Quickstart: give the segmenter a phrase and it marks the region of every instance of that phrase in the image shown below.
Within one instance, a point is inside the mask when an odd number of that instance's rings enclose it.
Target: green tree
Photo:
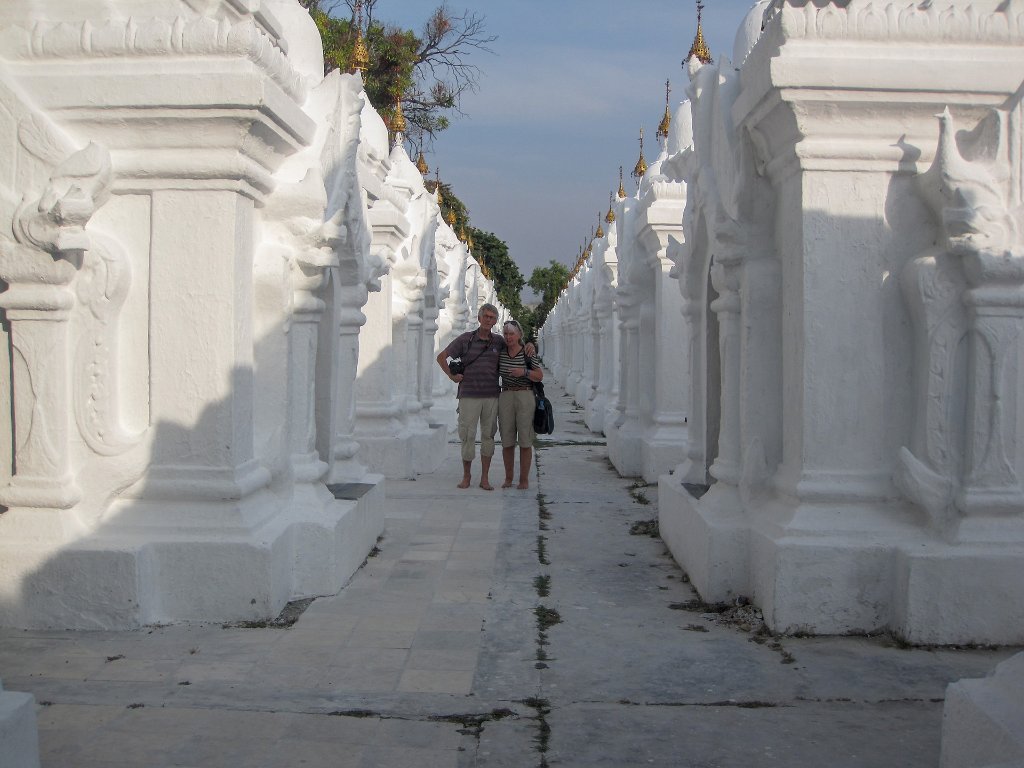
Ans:
[[[467,208],[463,202],[452,190],[451,186],[444,182],[439,182],[441,194],[440,205],[442,216],[449,224],[458,236],[464,233],[469,234],[469,216]],[[428,185],[428,189],[436,194],[437,185]]]
[[[476,228],[471,228],[470,232],[474,246],[472,253],[481,264],[485,265],[494,284],[500,301],[507,308],[514,319],[518,321],[523,329],[525,339],[534,338],[535,326],[533,312],[522,304],[521,292],[525,284],[525,280],[517,264],[510,256],[507,244],[496,235]]]
[[[366,19],[364,39],[369,55],[369,64],[362,77],[371,103],[390,125],[395,103],[401,97],[407,126],[406,136],[414,146],[421,146],[449,126],[452,115],[462,114],[459,107],[462,94],[478,89],[480,69],[468,59],[473,51],[490,51],[489,44],[498,38],[487,34],[484,17],[467,11],[456,15],[444,3],[432,12],[419,34],[395,25],[380,23],[375,18],[375,10],[379,0],[364,0],[362,7]],[[356,38],[354,0],[300,0],[316,22],[324,45],[325,70],[350,69]],[[337,17],[347,9],[348,18]]]
[[[521,294],[525,281],[520,269],[510,255],[508,245],[495,234],[471,226],[468,208],[447,183],[439,181],[441,196],[441,215],[458,235],[465,235],[467,241],[472,242],[471,254],[483,267],[494,284],[499,299],[523,328],[525,338],[532,338],[534,328],[533,313],[522,304]],[[436,194],[438,184],[428,182],[428,189]]]
[[[521,307],[521,293],[525,281],[518,266],[510,256],[507,244],[493,233],[471,227],[470,232],[474,246],[473,253],[478,261],[486,266],[495,286],[499,298],[505,306],[511,310],[516,306]]]
[[[540,328],[543,324],[569,279],[570,271],[566,266],[555,260],[551,260],[548,266],[535,268],[526,284],[531,288],[542,298],[534,313],[535,328]]]

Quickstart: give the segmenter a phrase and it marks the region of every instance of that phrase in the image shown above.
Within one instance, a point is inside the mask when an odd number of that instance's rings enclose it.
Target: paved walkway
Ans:
[[[554,397],[559,430],[539,448],[539,474],[530,490],[456,490],[460,469],[456,445],[438,473],[388,484],[387,529],[376,552],[341,593],[314,601],[291,628],[158,627],[126,633],[0,631],[0,677],[7,689],[32,692],[37,698],[43,768],[284,767],[363,768],[594,766],[909,766],[937,766],[943,696],[948,681],[984,675],[1015,650],[907,650],[881,638],[776,638],[760,631],[756,611],[741,606],[720,614],[701,604],[659,539],[644,534],[643,523],[656,517],[656,489],[619,478],[609,466],[603,441],[588,432],[568,397]],[[500,457],[491,480],[501,480]]]

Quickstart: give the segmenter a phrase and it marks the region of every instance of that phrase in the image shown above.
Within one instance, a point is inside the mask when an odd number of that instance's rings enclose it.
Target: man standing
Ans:
[[[458,383],[458,429],[464,473],[458,488],[468,488],[471,482],[471,467],[475,452],[475,444],[478,424],[480,429],[481,451],[481,475],[480,488],[492,490],[488,477],[495,446],[494,436],[497,428],[497,407],[499,392],[498,366],[501,352],[505,347],[504,338],[491,330],[499,318],[496,306],[486,303],[480,307],[478,314],[479,329],[461,334],[439,353],[436,359],[439,366],[451,380]],[[464,373],[454,374],[449,369],[447,358],[460,358],[464,366]],[[527,348],[527,354],[534,354],[531,343]]]

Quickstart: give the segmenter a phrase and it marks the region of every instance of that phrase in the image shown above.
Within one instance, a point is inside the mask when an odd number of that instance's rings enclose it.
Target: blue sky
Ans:
[[[527,280],[533,268],[555,259],[571,267],[586,236],[608,205],[608,193],[618,187],[618,165],[625,167],[627,193],[636,189],[628,175],[638,156],[639,127],[644,126],[646,156],[649,162],[659,152],[653,136],[664,110],[664,82],[671,79],[673,106],[685,97],[686,75],[680,63],[689,50],[696,28],[695,0],[641,0],[613,2],[598,0],[447,0],[452,11],[471,10],[486,17],[487,31],[499,37],[491,46],[496,54],[474,53],[472,60],[483,70],[479,91],[462,99],[465,115],[439,136],[427,157],[432,176],[435,165],[468,207],[473,225],[502,237]],[[735,31],[754,0],[706,0],[703,21],[704,34],[716,60],[723,54],[731,58]],[[421,0],[380,0],[375,18],[418,30],[435,4]]]

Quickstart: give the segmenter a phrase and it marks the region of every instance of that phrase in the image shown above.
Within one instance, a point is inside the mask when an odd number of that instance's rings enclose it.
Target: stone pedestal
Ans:
[[[587,404],[584,423],[594,432],[605,433],[607,411],[616,391],[618,371],[617,319],[615,305],[615,289],[617,285],[617,258],[615,249],[616,237],[612,221],[607,221],[609,230],[604,239],[594,247],[595,272],[594,279],[594,319],[596,326],[595,353],[595,383],[594,396]]]
[[[11,392],[17,427],[15,474],[0,492],[7,509],[0,518],[1,579],[9,588],[0,605],[0,623],[26,627],[126,628],[154,622],[256,619],[276,615],[291,598],[336,591],[361,561],[379,531],[379,511],[335,499],[322,484],[331,459],[320,451],[317,381],[325,303],[319,294],[344,232],[326,221],[330,201],[350,194],[335,171],[362,98],[357,80],[337,75],[324,81],[317,56],[293,62],[286,50],[315,50],[320,38],[306,12],[292,4],[207,2],[203,15],[174,4],[165,15],[125,17],[97,3],[62,4],[41,11],[34,3],[13,2],[0,9],[3,107],[16,120],[3,122],[6,168],[18,168],[17,188],[37,205],[12,214],[15,240],[0,244],[0,271],[8,288],[0,297],[12,333]]]
[[[685,457],[687,449],[687,416],[689,371],[688,347],[684,342],[687,336],[680,309],[682,304],[677,282],[669,277],[674,264],[666,257],[671,238],[682,239],[682,219],[685,202],[685,183],[670,181],[661,174],[661,168],[667,158],[663,156],[648,172],[652,179],[645,178],[640,205],[637,210],[637,251],[644,272],[639,279],[644,286],[646,298],[642,303],[641,350],[640,365],[645,374],[640,380],[643,424],[641,476],[648,482],[656,482],[659,476],[675,468]]]
[[[1012,643],[1024,640],[1024,519],[1020,497],[1023,465],[1019,390],[1020,328],[1022,242],[1012,220],[1019,202],[1020,144],[1021,10],[993,1],[965,9],[946,1],[887,14],[878,3],[774,7],[737,80],[729,67],[707,65],[694,73],[695,161],[715,179],[715,188],[689,189],[701,202],[687,216],[689,298],[711,279],[699,308],[705,335],[693,380],[704,388],[704,456],[694,449],[678,474],[661,480],[661,531],[704,598],[752,597],[774,630],[837,633],[888,629],[915,643]],[[700,477],[700,461],[709,469],[711,490],[682,485]],[[968,130],[939,132],[940,125],[954,120]]]
[[[947,687],[943,715],[940,768],[961,768],[1015,766],[1024,765],[1024,698],[1020,695],[1024,687],[1024,654],[1018,654],[998,665],[989,677],[981,679],[966,679],[952,683]]]
[[[3,756],[5,768],[40,768],[39,744],[35,712],[35,701],[33,695],[4,690],[0,683],[0,752]]]

